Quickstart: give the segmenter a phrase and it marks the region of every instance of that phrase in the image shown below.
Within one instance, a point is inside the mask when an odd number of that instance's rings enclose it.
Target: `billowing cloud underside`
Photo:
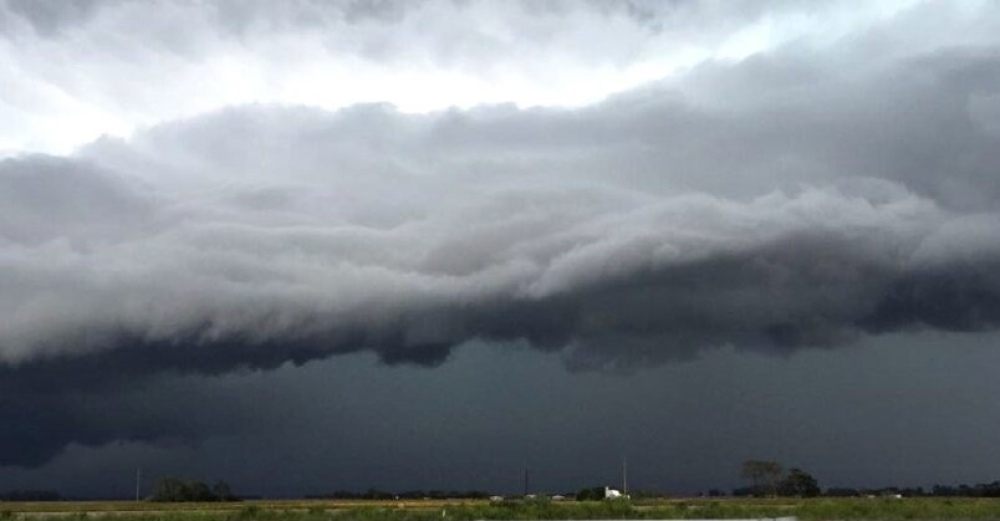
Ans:
[[[581,109],[517,109],[508,105],[410,116],[381,105],[365,105],[332,112],[302,107],[242,105],[145,130],[128,140],[104,138],[67,157],[27,155],[0,162],[0,411],[25,427],[0,433],[0,464],[38,465],[67,443],[193,435],[144,424],[109,426],[83,419],[72,407],[69,391],[105,392],[163,373],[222,374],[243,368],[264,369],[352,352],[371,351],[386,363],[439,364],[456,347],[469,341],[516,342],[563,353],[571,368],[623,370],[696,356],[700,350],[726,345],[772,353],[844,345],[863,335],[921,328],[979,332],[1000,326],[1000,183],[1000,63],[998,49],[962,47],[877,62],[848,72],[783,51],[734,64],[704,64],[677,81],[666,81]]]

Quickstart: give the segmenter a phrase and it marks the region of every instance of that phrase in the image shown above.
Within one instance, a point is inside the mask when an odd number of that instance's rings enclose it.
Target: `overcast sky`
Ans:
[[[1000,460],[993,437],[1000,427],[997,378],[1000,312],[1000,5],[985,1],[793,2],[637,1],[347,1],[339,2],[0,0],[0,489],[45,488],[78,495],[131,494],[136,466],[144,469],[148,486],[164,474],[231,482],[237,494],[290,495],[372,487],[519,490],[526,465],[538,490],[559,491],[617,482],[621,456],[629,456],[632,487],[676,493],[740,486],[740,461],[771,458],[812,472],[823,485],[875,486],[994,481]]]

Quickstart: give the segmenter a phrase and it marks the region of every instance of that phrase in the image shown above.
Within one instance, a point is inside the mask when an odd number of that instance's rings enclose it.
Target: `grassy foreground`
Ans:
[[[442,521],[569,519],[650,519],[763,518],[794,516],[802,520],[971,520],[1000,519],[1000,499],[958,498],[837,498],[785,499],[739,499],[584,502],[512,501],[493,503],[482,501],[251,501],[239,503],[157,503],[99,502],[0,503],[0,521],[18,519],[46,520],[84,519],[114,521],[376,521]]]

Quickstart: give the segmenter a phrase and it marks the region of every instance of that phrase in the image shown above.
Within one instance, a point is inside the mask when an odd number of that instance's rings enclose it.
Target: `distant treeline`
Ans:
[[[918,487],[895,487],[867,488],[831,487],[824,490],[820,495],[827,497],[866,497],[870,496],[881,497],[893,496],[914,497],[967,497],[1000,498],[1000,480],[989,483],[970,485],[962,484],[954,486],[940,485],[935,485],[930,488]],[[750,487],[732,489],[731,495],[737,497],[753,496],[754,489]],[[714,489],[702,494],[703,496],[716,497],[726,496],[725,492]],[[779,492],[778,496],[786,495]]]
[[[970,485],[963,484],[954,486],[935,485],[929,489],[918,487],[903,488],[899,487],[864,488],[833,487],[822,490],[817,480],[807,472],[799,468],[791,468],[787,472],[779,462],[764,460],[746,460],[741,467],[741,476],[751,482],[752,486],[733,489],[732,495],[738,497],[813,497],[817,496],[838,497],[899,496],[904,497],[1000,497],[1000,481],[982,484]],[[720,490],[711,490],[702,495],[713,496],[725,496]]]
[[[1000,480],[994,482],[972,485],[961,484],[956,486],[936,485],[928,489],[921,487],[911,487],[907,488],[889,487],[874,489],[829,488],[824,495],[834,497],[867,496],[882,496],[899,495],[907,497],[983,497],[1000,498]]]
[[[869,488],[831,487],[822,491],[821,495],[827,497],[864,497],[868,496],[941,497],[1000,498],[1000,479],[989,483],[949,485],[935,485],[929,488],[919,487],[893,487]],[[199,481],[170,478],[161,479],[149,500],[167,502],[195,502],[238,501],[238,497],[233,494],[226,482],[220,481],[211,486]],[[399,492],[390,492],[372,488],[362,492],[343,490],[322,494],[306,495],[305,499],[380,500],[457,499],[486,499],[494,494],[478,490],[461,491],[429,490],[414,490]],[[54,490],[10,490],[0,493],[0,501],[59,501],[67,499]],[[595,500],[603,498],[603,487],[590,487],[574,493],[566,493],[565,497],[574,497],[578,500]],[[730,496],[741,497],[754,495],[752,487],[732,489]],[[635,492],[631,494],[635,498],[651,498],[664,496],[653,492]],[[712,489],[701,495],[712,497],[725,497],[726,493],[718,489]]]
[[[390,492],[372,488],[362,492],[340,490],[322,494],[303,496],[307,499],[334,499],[357,500],[381,500],[404,499],[408,500],[421,499],[485,499],[491,496],[489,492],[474,490],[469,491],[421,490],[414,490],[399,492]]]
[[[198,481],[167,477],[160,480],[157,484],[151,500],[158,502],[205,502],[236,501],[237,499],[226,482],[220,480],[210,487],[205,483]]]

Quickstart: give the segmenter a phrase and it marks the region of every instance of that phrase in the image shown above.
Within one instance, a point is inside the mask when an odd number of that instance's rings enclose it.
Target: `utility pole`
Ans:
[[[529,492],[529,470],[527,466],[526,466],[524,470],[524,497],[528,496]]]
[[[135,502],[139,503],[140,499],[140,494],[141,472],[141,467],[137,467],[136,472],[135,496]]]
[[[628,488],[627,490],[627,457],[623,455],[622,462],[622,495],[627,497]]]

